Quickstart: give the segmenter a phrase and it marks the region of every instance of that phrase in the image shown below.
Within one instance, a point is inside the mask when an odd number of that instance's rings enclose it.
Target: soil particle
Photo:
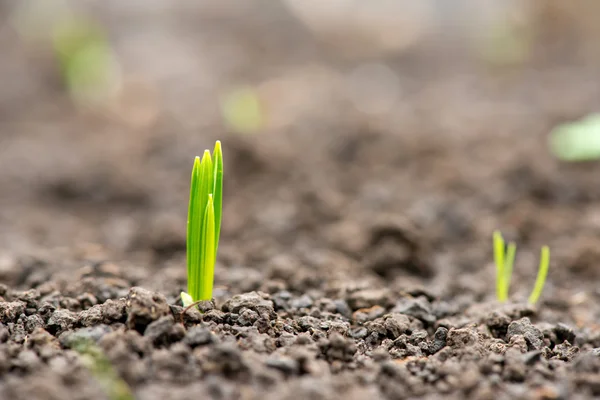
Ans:
[[[0,323],[0,343],[4,343],[10,338],[10,334],[9,330],[5,324],[4,323]]]
[[[26,333],[31,333],[37,328],[44,328],[46,324],[45,323],[41,316],[37,315],[38,314],[35,314],[24,317],[22,314],[17,323],[22,323],[25,329]]]
[[[313,304],[313,300],[306,294],[305,294],[300,297],[292,299],[290,302],[290,307],[293,309],[297,309],[308,308],[312,306]]]
[[[393,313],[366,323],[365,326],[367,329],[369,335],[368,342],[372,344],[380,343],[384,338],[394,339],[405,333],[409,333],[410,334],[415,327],[408,316],[396,313]]]
[[[266,319],[274,319],[276,316],[274,309],[274,305],[272,299],[271,301],[266,293],[262,295],[256,292],[252,292],[234,296],[223,304],[222,309],[224,312],[228,312],[232,314],[239,314],[247,310],[252,311],[256,315]]]
[[[564,342],[553,347],[550,358],[566,361],[571,361],[578,355],[580,351],[579,347],[571,345],[568,341]]]
[[[366,290],[360,290],[353,293],[347,298],[347,303],[351,310],[365,309],[373,307],[377,305],[386,308],[394,304],[392,298],[390,291],[387,289],[370,289]]]
[[[71,311],[64,309],[60,309],[53,312],[52,316],[50,317],[46,326],[46,329],[51,333],[58,337],[62,333],[66,331],[70,330],[75,326],[78,321],[78,315]]]
[[[129,329],[135,329],[142,334],[146,328],[150,323],[159,319],[159,318],[170,314],[170,309],[163,294],[152,292],[139,287],[132,287],[129,292],[126,304],[127,320],[126,322]]]
[[[158,320],[154,321],[147,326],[144,332],[144,336],[148,338],[156,347],[163,347],[179,341],[185,336],[185,328],[180,324],[175,324],[173,316],[169,315],[159,318]]]
[[[80,343],[90,341],[96,343],[101,339],[107,334],[111,332],[110,325],[100,324],[92,327],[87,327],[65,332],[59,336],[59,340],[61,345],[67,347],[72,347]]]
[[[244,359],[240,350],[234,343],[229,342],[225,342],[211,346],[202,361],[202,370],[208,374],[221,374],[230,379],[242,381],[248,381],[250,377],[250,367]]]
[[[106,334],[100,339],[99,344],[107,357],[115,367],[124,380],[130,383],[137,383],[145,381],[151,373],[150,366],[146,357],[152,353],[152,346],[149,340],[141,335],[135,330],[124,331],[116,331]]]
[[[201,372],[194,361],[189,347],[182,343],[177,343],[169,349],[160,349],[153,351],[150,360],[151,367],[151,372],[157,379],[165,381],[172,381],[178,383],[185,383],[200,378]]]
[[[337,360],[344,362],[351,362],[355,353],[356,353],[357,349],[353,341],[345,339],[341,334],[335,332],[330,335],[328,339],[322,338],[318,343],[321,354],[329,361]]]
[[[80,324],[84,326],[92,326],[98,324],[110,324],[114,322],[125,322],[127,317],[126,312],[126,299],[114,300],[109,299],[104,303],[95,305],[79,313]]]
[[[427,326],[431,325],[438,319],[432,314],[430,302],[424,297],[420,297],[416,298],[401,298],[392,310],[394,312],[410,316],[420,320]]]
[[[517,339],[517,336],[522,336],[526,341],[528,350],[540,350],[544,344],[543,340],[544,336],[541,330],[534,326],[531,322],[529,318],[525,317],[519,320],[511,322],[508,327],[506,336],[508,341],[513,341]]]
[[[266,364],[268,367],[276,369],[282,372],[287,376],[295,375],[299,375],[300,371],[300,366],[299,361],[289,357],[283,357],[279,356],[277,357],[271,357],[267,359]]]
[[[575,344],[576,335],[572,328],[567,325],[563,323],[559,323],[554,326],[553,331],[555,335],[556,339],[551,342],[556,343],[561,343],[565,341],[569,342],[571,344]]]
[[[352,318],[355,322],[359,323],[363,323],[367,321],[373,320],[382,316],[386,313],[386,310],[382,307],[378,305],[373,306],[373,307],[365,309],[360,309],[356,311],[352,314]]]
[[[511,322],[511,318],[507,315],[501,312],[497,311],[493,311],[486,316],[484,322],[489,329],[493,337],[500,338],[504,338],[506,335],[508,327]]]
[[[207,328],[203,326],[195,326],[188,330],[183,339],[183,343],[184,343],[192,348],[199,346],[208,345],[217,342],[217,337]]]
[[[0,300],[0,316],[1,320],[0,321],[4,323],[15,322],[20,315],[25,312],[26,305],[23,301],[1,302]]]

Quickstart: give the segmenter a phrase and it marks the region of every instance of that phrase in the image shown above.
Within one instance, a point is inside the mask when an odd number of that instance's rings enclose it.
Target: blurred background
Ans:
[[[498,228],[520,245],[515,274],[528,278],[523,293],[531,289],[540,245],[547,242],[554,252],[548,297],[557,297],[562,289],[573,296],[599,271],[600,194],[597,163],[561,161],[561,146],[548,145],[554,130],[600,110],[600,3],[594,0],[379,0],[288,0],[174,1],[164,0],[4,0],[0,2],[0,281],[27,288],[49,279],[68,279],[86,263],[110,260],[123,269],[128,284],[141,284],[173,291],[185,281],[185,226],[189,178],[193,158],[220,138],[225,147],[225,208],[217,283],[234,291],[258,289],[265,278],[280,279],[290,288],[300,279],[358,279],[371,284],[424,284],[440,290],[435,295],[452,296],[468,285],[480,296],[492,296],[491,231]],[[461,280],[481,273],[480,284]],[[290,265],[309,272],[298,278]]]

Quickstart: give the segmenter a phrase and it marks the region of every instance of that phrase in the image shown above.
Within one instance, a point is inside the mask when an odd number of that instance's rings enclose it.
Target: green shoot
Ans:
[[[505,258],[505,289],[504,296],[505,300],[508,299],[508,294],[511,282],[513,268],[516,252],[516,245],[514,242],[510,242],[507,247],[507,250]]]
[[[181,297],[185,307],[198,301],[211,300],[214,278],[214,269],[219,239],[222,215],[223,160],[222,156],[221,143],[217,140],[212,156],[209,151],[205,150],[202,159],[196,156],[192,171],[188,212],[187,233],[187,263],[188,293],[182,292]]]
[[[494,231],[493,236],[493,242],[494,260],[496,267],[496,297],[499,302],[506,302],[508,298],[516,252],[516,245],[513,241],[506,245],[504,239],[499,231]],[[533,291],[529,298],[529,304],[535,304],[538,300],[543,290],[549,267],[549,259],[550,255],[548,246],[543,246],[541,252],[540,263],[537,277]]]
[[[508,294],[512,277],[512,273],[516,250],[516,244],[512,242],[508,244],[508,248],[505,247],[505,242],[500,232],[495,230],[493,237],[494,259],[496,267],[496,294],[498,301],[505,302],[508,298]]]
[[[549,267],[550,253],[548,246],[543,246],[541,250],[540,261],[538,272],[534,288],[529,298],[529,304],[536,304],[543,290],[545,283]]]

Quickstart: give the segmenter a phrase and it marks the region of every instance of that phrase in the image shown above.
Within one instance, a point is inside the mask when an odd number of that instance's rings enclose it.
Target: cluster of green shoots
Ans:
[[[513,241],[505,245],[504,239],[499,231],[494,231],[493,238],[494,259],[496,266],[496,292],[497,300],[501,302],[507,302],[516,252],[516,245]],[[531,304],[535,304],[539,299],[543,290],[548,271],[550,258],[549,246],[543,246],[541,250],[540,261],[537,276],[533,290],[530,295],[528,301]]]
[[[187,292],[181,292],[182,303],[187,307],[199,301],[211,300],[214,280],[214,271],[221,227],[222,211],[223,165],[223,159],[220,141],[216,141],[212,157],[209,150],[205,150],[202,159],[196,156],[192,170],[187,227]]]

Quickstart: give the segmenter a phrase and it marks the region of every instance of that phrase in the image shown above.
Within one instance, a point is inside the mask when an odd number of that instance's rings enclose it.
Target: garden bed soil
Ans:
[[[2,117],[0,175],[0,400],[126,398],[128,389],[140,400],[196,398],[217,399],[527,399],[580,399],[600,396],[599,262],[600,198],[597,163],[566,164],[555,161],[546,149],[546,134],[557,122],[587,114],[600,104],[596,68],[538,65],[498,75],[488,71],[430,71],[430,61],[391,60],[411,79],[398,112],[382,120],[356,112],[346,103],[312,96],[309,111],[290,127],[247,136],[234,135],[213,121],[198,128],[165,111],[151,126],[138,129],[101,116],[78,112],[55,86],[35,94],[25,112],[8,100]],[[185,289],[185,228],[187,195],[192,158],[221,138],[225,162],[224,214],[213,301],[184,312],[178,294]],[[496,303],[491,240],[494,228],[519,245],[509,303]],[[552,250],[550,273],[541,301],[533,307],[525,303],[534,283],[540,248],[546,243]],[[321,85],[309,66],[296,68],[290,76],[305,87]],[[291,66],[280,60],[282,75]]]

